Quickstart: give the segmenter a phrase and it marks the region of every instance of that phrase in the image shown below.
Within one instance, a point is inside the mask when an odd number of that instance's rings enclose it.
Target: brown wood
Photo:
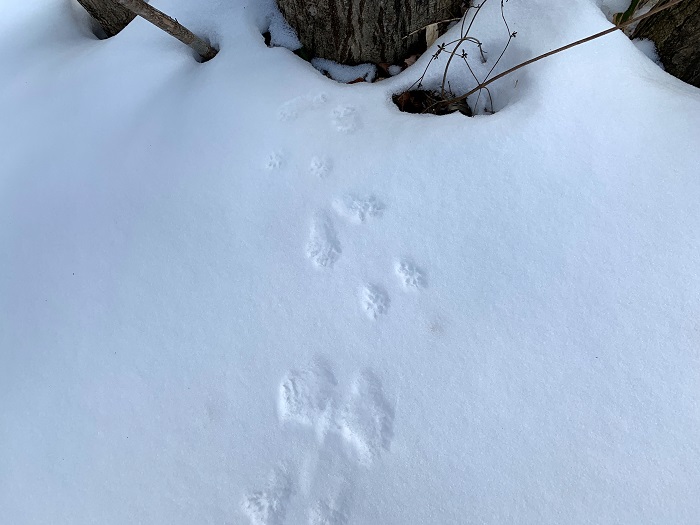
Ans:
[[[136,15],[124,7],[118,4],[116,0],[77,0],[98,24],[104,33],[104,39],[116,35],[134,19]],[[103,35],[96,35],[101,38]]]
[[[190,31],[175,20],[142,0],[114,0],[119,4],[133,13],[142,17],[148,21],[192,48],[201,57],[202,61],[207,61],[214,57],[218,51],[207,42]]]
[[[633,38],[648,38],[655,43],[661,60],[668,72],[682,80],[700,88],[700,0],[686,0],[677,5],[641,21],[634,31]],[[660,6],[668,2],[659,2]]]
[[[317,56],[348,64],[368,62],[379,63],[400,63],[416,50],[421,51],[425,48],[425,31],[420,31],[406,38],[410,33],[434,23],[461,15],[463,0],[278,0],[280,10],[292,27],[296,30],[303,45]]]

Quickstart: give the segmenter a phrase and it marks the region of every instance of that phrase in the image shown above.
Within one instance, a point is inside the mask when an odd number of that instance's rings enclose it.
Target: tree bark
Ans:
[[[366,62],[381,63],[399,63],[413,52],[425,50],[425,30],[407,37],[410,33],[435,23],[461,15],[462,0],[278,0],[280,10],[290,24],[297,32],[301,43],[315,55],[346,64],[354,64]]]
[[[687,0],[675,6],[641,21],[634,31],[633,38],[648,38],[655,42],[661,60],[668,72],[678,78],[700,88],[700,0]]]
[[[116,35],[134,19],[136,15],[122,6],[115,0],[77,0],[100,26],[104,33],[104,37],[107,38]]]

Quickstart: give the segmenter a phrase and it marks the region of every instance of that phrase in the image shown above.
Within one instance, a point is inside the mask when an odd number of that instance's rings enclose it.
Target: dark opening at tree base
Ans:
[[[212,42],[208,39],[203,39],[210,48],[210,49],[207,53],[203,55],[196,51],[192,50],[192,54],[197,63],[205,63],[213,59],[218,53],[220,49],[218,44]]]
[[[449,94],[445,93],[447,99],[439,92],[427,90],[411,90],[402,93],[394,94],[392,98],[393,101],[400,111],[415,114],[424,114],[445,115],[457,112],[469,117],[473,116],[473,112],[465,100],[454,101]]]

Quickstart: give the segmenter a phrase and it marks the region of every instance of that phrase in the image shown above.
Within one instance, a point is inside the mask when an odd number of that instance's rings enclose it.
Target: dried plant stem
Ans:
[[[429,27],[436,24],[447,23],[448,23],[461,20],[462,16],[457,18],[451,18],[437,21],[419,28],[407,34],[407,35],[401,38],[404,39],[404,40],[417,33],[428,28]]]
[[[499,79],[504,77],[515,71],[540,60],[582,44],[622,29],[678,4],[685,0],[670,0],[668,3],[657,7],[644,14],[616,25],[608,29],[543,54],[519,64],[483,82],[465,94],[459,97],[444,101],[445,104],[451,104],[463,101],[473,94]]]
[[[444,70],[441,88],[441,95],[444,99],[445,89],[445,83],[446,85],[448,71],[452,60],[456,53],[458,48],[467,40],[476,40],[468,36],[470,30],[483,5],[489,0],[483,0],[483,2],[477,6],[471,21],[465,33],[464,30],[464,20],[466,20],[466,16],[464,17],[460,34],[461,38],[457,42],[450,55]]]

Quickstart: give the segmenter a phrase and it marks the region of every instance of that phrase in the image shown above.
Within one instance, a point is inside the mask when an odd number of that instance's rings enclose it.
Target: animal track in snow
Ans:
[[[283,156],[277,152],[272,152],[268,157],[265,164],[266,169],[273,170],[277,169],[281,167],[283,163]]]
[[[271,475],[266,488],[262,490],[251,492],[245,495],[241,504],[243,512],[247,515],[252,525],[282,525],[285,517],[290,498],[294,491],[290,477],[284,468],[280,467],[274,470]]]
[[[411,262],[406,260],[401,260],[395,264],[395,270],[396,274],[403,286],[407,289],[417,289],[425,287],[427,284],[427,280],[424,271],[423,271]]]
[[[332,112],[332,122],[337,131],[344,133],[351,133],[360,128],[359,117],[358,117],[356,108],[352,106],[342,105],[335,108]]]
[[[331,170],[332,166],[330,160],[324,157],[312,157],[309,168],[309,172],[313,175],[319,178],[323,178],[327,177]]]
[[[282,423],[289,421],[314,427],[321,441],[332,421],[333,413],[333,402],[337,381],[331,370],[321,360],[316,360],[311,366],[305,369],[289,371],[280,384],[278,403],[278,412],[279,418]]]
[[[333,223],[325,213],[317,213],[313,219],[306,248],[306,255],[318,268],[331,268],[341,254],[341,249]]]
[[[364,286],[361,290],[361,304],[362,308],[368,317],[373,320],[379,316],[385,314],[389,308],[390,302],[387,292],[382,288],[378,286],[369,284]]]
[[[371,370],[364,370],[355,380],[352,385],[348,401],[342,410],[337,422],[342,436],[355,452],[358,460],[363,465],[368,466],[385,451],[389,449],[393,436],[394,409],[386,399],[379,379]]]
[[[323,501],[319,500],[310,508],[309,515],[309,525],[347,525],[348,521],[348,515],[347,510],[342,505],[338,505],[335,501],[327,500]]]
[[[383,203],[373,195],[362,197],[350,194],[338,199],[333,202],[333,206],[338,214],[355,223],[364,223],[367,219],[381,216],[385,207]]]
[[[278,413],[281,425],[288,421],[332,431],[345,443],[348,454],[343,454],[334,447],[316,449],[309,458],[328,458],[325,469],[313,474],[304,470],[295,474],[291,473],[287,465],[283,463],[272,471],[263,489],[246,492],[239,506],[252,525],[283,525],[294,495],[298,493],[304,502],[316,501],[307,508],[308,525],[348,525],[351,507],[353,480],[345,475],[355,470],[341,467],[346,462],[368,467],[385,451],[389,450],[393,436],[394,408],[385,397],[380,379],[368,368],[356,375],[340,411],[337,407],[337,381],[330,366],[320,358],[316,358],[308,367],[288,371],[281,381],[278,393]],[[296,515],[296,509],[291,509],[291,514]]]
[[[291,121],[296,119],[306,111],[318,108],[325,104],[328,100],[328,96],[324,93],[320,93],[314,96],[301,96],[290,100],[281,105],[278,114],[281,121]]]
[[[365,369],[356,376],[340,409],[337,408],[337,381],[330,367],[317,358],[308,368],[290,370],[282,379],[279,390],[278,407],[280,423],[291,421],[310,426],[323,427],[323,431],[337,432],[347,444],[358,461],[364,465],[369,465],[384,451],[389,449],[393,434],[394,409],[385,397],[380,379],[371,369]],[[347,502],[347,495],[337,494],[334,499],[318,506],[320,515],[323,509],[334,509],[339,513],[344,513],[343,508]]]

